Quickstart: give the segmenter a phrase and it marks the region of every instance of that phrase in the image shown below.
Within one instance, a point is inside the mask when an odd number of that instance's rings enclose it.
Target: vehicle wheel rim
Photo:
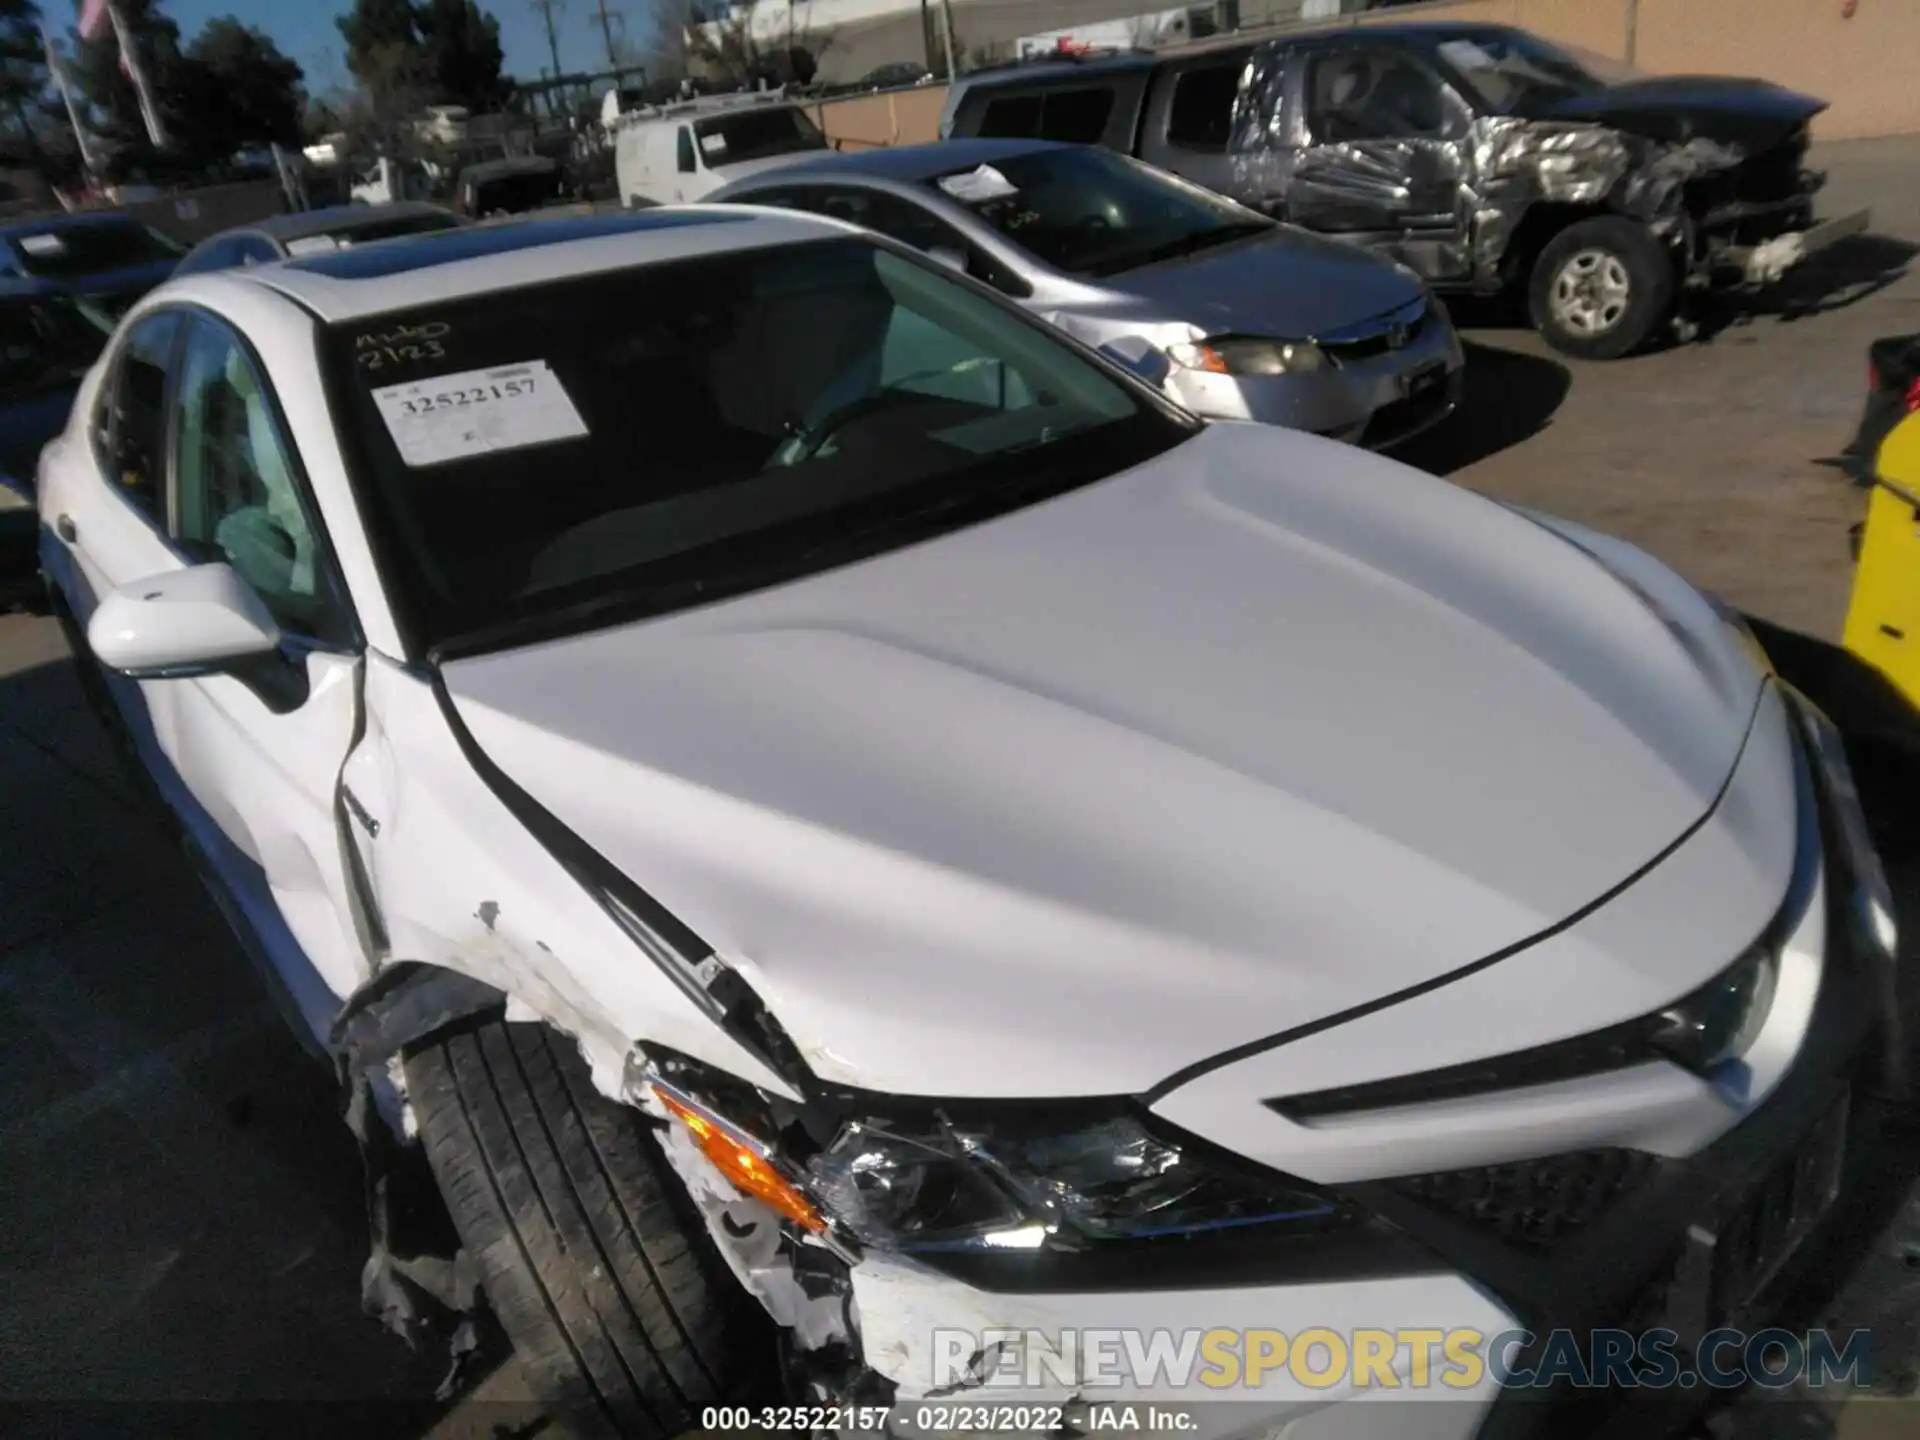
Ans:
[[[1601,249],[1589,249],[1576,252],[1565,260],[1554,275],[1550,293],[1551,310],[1556,321],[1568,331],[1587,336],[1601,335],[1617,326],[1626,313],[1631,296],[1631,279],[1624,263],[1617,254]]]

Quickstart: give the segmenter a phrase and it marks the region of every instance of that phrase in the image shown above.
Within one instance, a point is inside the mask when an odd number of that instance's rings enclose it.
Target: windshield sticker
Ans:
[[[18,241],[20,248],[27,254],[33,256],[54,256],[64,254],[67,248],[61,237],[55,234],[46,233],[23,236]]]
[[[701,135],[699,142],[702,152],[707,158],[711,159],[725,154],[728,148],[726,136],[720,133]]]
[[[545,360],[456,373],[375,389],[370,393],[406,466],[419,468],[495,452],[548,444],[586,436],[589,432],[573,403]]]
[[[333,236],[317,235],[298,238],[288,241],[286,246],[287,254],[294,257],[312,254],[331,252],[340,248],[339,243]]]
[[[1462,71],[1488,70],[1497,68],[1495,60],[1490,54],[1473,41],[1464,39],[1452,39],[1440,43],[1435,47],[1438,54]]]
[[[948,195],[966,204],[978,204],[1019,195],[1019,189],[993,166],[984,164],[972,171],[943,177],[938,181],[939,188]]]

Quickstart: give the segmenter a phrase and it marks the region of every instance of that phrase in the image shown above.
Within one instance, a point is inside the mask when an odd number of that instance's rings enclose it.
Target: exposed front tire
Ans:
[[[540,1025],[493,1021],[441,1034],[409,1054],[405,1062],[409,1096],[432,1169],[497,1317],[514,1344],[536,1392],[575,1433],[667,1437],[700,1425],[703,1405],[756,1398],[774,1373],[776,1352],[771,1321],[729,1272],[638,1114],[599,1095],[574,1045]]]
[[[1575,223],[1556,235],[1537,256],[1529,281],[1529,305],[1532,323],[1554,349],[1578,359],[1604,360],[1620,358],[1643,346],[1671,316],[1678,282],[1670,252],[1642,225],[1619,216],[1600,216]]]

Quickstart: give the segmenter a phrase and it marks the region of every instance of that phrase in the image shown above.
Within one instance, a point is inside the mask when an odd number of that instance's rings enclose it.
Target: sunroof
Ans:
[[[406,238],[404,243],[355,247],[285,262],[287,267],[346,280],[374,279],[469,259],[591,238],[751,220],[753,216],[662,211],[640,211],[528,220],[494,226],[467,227]]]

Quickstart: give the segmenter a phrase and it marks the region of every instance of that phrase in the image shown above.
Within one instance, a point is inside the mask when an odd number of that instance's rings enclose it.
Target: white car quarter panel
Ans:
[[[1261,1101],[1431,1071],[1577,1036],[1658,1011],[1731,962],[1772,923],[1790,887],[1796,830],[1791,725],[1778,691],[1768,687],[1735,776],[1716,812],[1660,865],[1570,927],[1465,978],[1202,1074],[1161,1096],[1152,1107],[1167,1120],[1234,1151],[1316,1181],[1333,1182],[1502,1162],[1552,1152],[1618,1145],[1672,1155],[1692,1153],[1715,1139],[1761,1103],[1782,1077],[1809,1025],[1825,950],[1825,905],[1817,885],[1785,946],[1782,972],[1769,1022],[1746,1059],[1710,1084],[1671,1064],[1659,1063],[1501,1094],[1292,1122]]]

